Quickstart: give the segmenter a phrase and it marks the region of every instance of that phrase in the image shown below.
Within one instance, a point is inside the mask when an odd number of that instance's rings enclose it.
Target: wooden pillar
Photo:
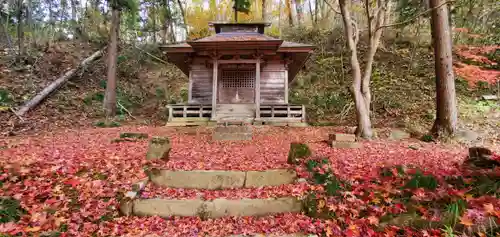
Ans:
[[[217,93],[217,89],[218,65],[218,60],[217,58],[213,58],[213,77],[212,84],[213,82],[212,93],[212,112],[211,119],[213,122],[216,118],[216,105]]]
[[[256,119],[260,119],[260,82],[261,72],[260,68],[261,60],[260,58],[257,58],[256,67],[256,74],[255,91],[255,95],[256,113]]]
[[[189,75],[188,96],[188,104],[191,103],[193,103],[192,98],[192,90],[193,84],[192,71],[190,68]]]
[[[288,70],[287,68],[289,67],[286,67],[284,73],[284,94],[285,92],[284,97],[285,104],[288,104],[289,91],[288,86]]]

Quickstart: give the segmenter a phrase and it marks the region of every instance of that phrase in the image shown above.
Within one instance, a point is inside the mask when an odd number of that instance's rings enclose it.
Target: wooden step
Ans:
[[[282,197],[284,198],[254,199],[239,199],[235,200],[223,199],[216,199],[209,201],[205,201],[198,199],[189,200],[169,199],[137,199],[132,202],[132,214],[139,216],[156,216],[165,217],[180,216],[201,217],[202,219],[213,218],[217,218],[229,216],[258,216],[273,215],[283,213],[297,213],[301,211],[302,207],[302,203],[295,197]]]
[[[165,187],[178,188],[207,189],[211,190],[233,188],[245,188],[271,186],[278,186],[284,184],[293,184],[297,176],[295,171],[287,169],[273,169],[275,170],[255,171],[228,171],[206,170],[179,171],[163,170],[158,170],[150,173],[150,179],[154,184]]]

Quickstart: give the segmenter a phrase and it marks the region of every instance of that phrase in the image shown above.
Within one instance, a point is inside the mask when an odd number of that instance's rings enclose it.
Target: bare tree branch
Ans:
[[[410,19],[407,20],[402,22],[392,23],[394,24],[383,25],[375,29],[375,31],[377,31],[383,28],[393,27],[395,26],[407,24],[415,20],[421,16],[426,14],[446,4],[454,2],[454,0],[449,0],[451,1],[447,1],[433,8],[430,8],[418,14]]]
[[[359,41],[359,33],[360,31],[357,22],[353,19],[351,17],[351,23],[353,26],[354,41],[355,45],[357,45]],[[328,5],[331,10],[337,14],[342,15],[342,13],[338,11],[326,0],[323,1]]]

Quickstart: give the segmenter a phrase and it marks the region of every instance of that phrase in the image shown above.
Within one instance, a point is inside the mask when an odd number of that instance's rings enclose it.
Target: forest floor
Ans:
[[[9,196],[15,199],[2,215],[8,221],[0,226],[0,233],[58,236],[141,236],[148,234],[157,234],[161,236],[226,236],[232,234],[274,233],[278,234],[302,232],[324,234],[331,236],[393,236],[397,233],[415,236],[441,236],[443,226],[412,229],[394,220],[410,215],[429,224],[441,222],[460,229],[475,228],[491,218],[500,218],[500,200],[494,196],[499,194],[488,186],[482,191],[475,190],[472,185],[462,185],[447,183],[450,177],[461,177],[472,180],[462,165],[467,155],[466,146],[423,142],[412,138],[398,141],[383,139],[362,142],[364,147],[357,149],[338,149],[329,147],[325,142],[329,133],[346,131],[341,128],[322,127],[318,128],[290,128],[262,127],[255,130],[253,141],[229,142],[216,142],[211,140],[211,128],[164,128],[145,126],[125,126],[117,128],[80,129],[55,132],[37,136],[18,136],[0,141],[0,157],[9,158],[0,160],[2,189],[0,196],[5,197]],[[168,136],[171,140],[173,149],[167,166],[172,169],[261,170],[272,168],[295,168],[300,177],[309,179],[308,183],[285,185],[275,188],[252,188],[233,190],[202,190],[205,197],[212,198],[224,197],[235,198],[277,197],[288,195],[305,198],[314,192],[316,199],[310,208],[328,213],[327,209],[336,213],[333,219],[314,214],[291,214],[263,217],[239,217],[202,220],[198,217],[161,218],[157,217],[121,217],[117,210],[118,203],[132,184],[147,177],[143,169],[148,163],[145,158],[147,139],[133,142],[113,142],[122,132],[137,132],[160,136]],[[313,156],[296,167],[286,163],[288,149],[291,142],[303,142],[311,148]],[[348,187],[343,185],[339,187],[340,196],[322,192],[324,183],[318,181],[319,176],[331,173],[336,179],[351,183]],[[149,195],[161,195],[167,193],[169,197],[192,199],[197,197],[197,193],[179,189],[149,190]],[[416,187],[404,186],[413,179],[417,168],[427,177],[434,177],[436,185],[429,187],[422,184]],[[457,203],[461,204],[451,221],[445,218],[449,208]],[[5,205],[8,199],[2,199]],[[320,162],[320,166],[312,167]]]
[[[230,234],[263,233],[324,232],[331,236],[358,236],[362,233],[386,233],[389,237],[404,233],[411,236],[439,236],[447,228],[455,228],[463,232],[475,230],[500,214],[498,168],[478,174],[462,166],[469,145],[482,145],[500,153],[500,102],[481,99],[483,95],[499,94],[500,46],[458,46],[454,47],[460,120],[457,140],[424,142],[419,140],[430,127],[434,118],[434,82],[432,52],[424,46],[413,48],[387,42],[377,55],[373,80],[373,120],[378,137],[371,141],[364,141],[362,149],[346,150],[330,148],[324,141],[332,131],[350,131],[354,125],[352,100],[347,88],[350,84],[346,53],[337,39],[325,40],[330,36],[319,34],[313,37],[295,41],[316,43],[320,46],[293,84],[290,98],[292,102],[306,105],[312,128],[257,128],[253,142],[220,143],[210,141],[211,129],[175,129],[162,127],[166,120],[165,104],[186,101],[187,79],[180,71],[145,54],[142,49],[158,56],[163,55],[153,48],[138,49],[124,45],[118,58],[118,100],[127,110],[120,109],[114,121],[117,128],[95,128],[103,125],[102,104],[106,72],[103,58],[86,68],[21,120],[11,112],[59,76],[102,46],[79,42],[60,42],[35,53],[23,63],[15,62],[12,57],[1,57],[0,62],[0,132],[3,137],[0,141],[1,196],[11,196],[15,200],[1,199],[2,205],[10,207],[2,215],[1,233],[24,233],[37,234],[96,236],[113,235],[138,236],[148,233],[164,234],[168,236],[197,235],[223,236]],[[118,216],[117,206],[122,194],[134,182],[146,177],[144,172],[146,141],[113,143],[120,133],[130,131],[169,136],[173,141],[172,159],[165,167],[172,169],[206,169],[257,170],[288,167],[296,169],[301,176],[310,181],[306,184],[264,189],[247,189],[230,192],[205,190],[205,197],[275,197],[289,194],[306,198],[313,192],[316,196],[311,205],[317,213],[256,218],[226,218],[204,221],[198,218],[143,218]],[[290,166],[285,162],[289,146],[294,140],[310,145],[314,155],[297,166]],[[407,228],[392,220],[400,220],[410,216],[427,226],[438,226],[427,230]],[[194,198],[195,193],[176,190],[150,190],[151,195],[167,194],[180,198]],[[388,139],[395,128],[407,131],[413,137],[399,141]],[[322,193],[330,183],[342,180],[338,191],[343,195]],[[408,187],[409,183],[421,181],[428,185]],[[329,173],[335,180],[316,180]],[[324,218],[324,214],[330,217],[332,211],[338,214],[337,218]]]

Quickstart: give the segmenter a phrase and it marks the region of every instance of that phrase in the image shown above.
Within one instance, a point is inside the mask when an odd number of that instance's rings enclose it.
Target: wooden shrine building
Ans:
[[[186,122],[214,121],[218,122],[239,121],[262,123],[275,122],[291,123],[298,122],[305,122],[305,109],[303,105],[291,105],[288,98],[289,86],[312,52],[314,47],[310,45],[285,41],[268,36],[264,34],[264,27],[270,25],[265,23],[211,23],[217,34],[180,44],[163,46],[162,50],[166,53],[168,60],[182,70],[189,78],[188,103],[168,105],[169,111],[169,123]]]

